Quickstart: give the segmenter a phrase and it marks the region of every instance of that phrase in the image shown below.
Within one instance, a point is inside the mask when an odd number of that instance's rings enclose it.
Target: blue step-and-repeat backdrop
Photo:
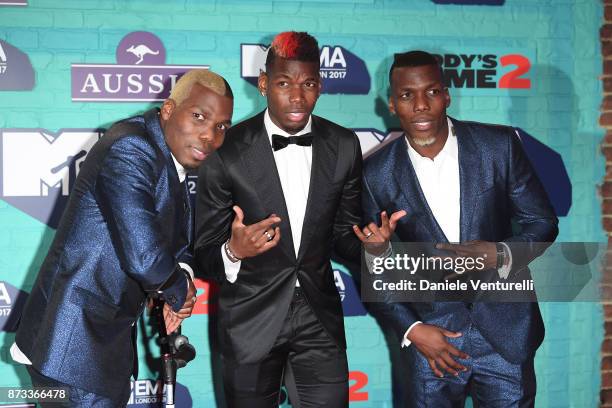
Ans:
[[[601,0],[275,0],[146,0],[0,0],[0,369],[0,386],[27,386],[29,377],[23,367],[11,361],[9,353],[19,315],[52,239],[79,168],[92,145],[114,121],[143,111],[163,100],[182,73],[195,67],[208,67],[223,75],[231,83],[236,97],[234,123],[263,110],[265,102],[254,87],[270,41],[277,32],[288,30],[308,31],[319,39],[323,91],[314,113],[357,131],[365,156],[386,141],[401,135],[397,121],[387,110],[387,76],[393,53],[422,48],[440,56],[452,97],[450,115],[462,119],[513,125],[560,216],[560,241],[605,241],[596,186],[603,180],[604,160],[598,149],[604,132],[596,125],[602,94],[599,78],[602,66],[598,33],[603,11]],[[598,402],[600,377],[599,356],[603,330],[602,307],[596,303],[541,303],[547,331],[546,338],[537,355],[538,407],[595,407]],[[351,407],[391,407],[402,395],[394,382],[400,374],[390,362],[400,354],[398,340],[386,335],[361,304],[353,279],[342,265],[334,264],[334,277],[343,302],[348,347]],[[216,287],[198,279],[198,297],[194,315],[184,323],[183,331],[197,348],[197,359],[179,371],[177,393],[178,407],[222,407],[221,384],[217,374],[218,354],[209,344],[210,322],[216,310],[208,301]],[[160,353],[147,318],[139,322],[140,380],[134,381],[128,407],[158,407],[162,392],[156,358]],[[190,192],[195,193],[196,176],[189,177]]]

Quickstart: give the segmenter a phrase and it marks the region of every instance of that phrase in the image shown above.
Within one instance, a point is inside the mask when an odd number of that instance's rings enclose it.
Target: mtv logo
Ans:
[[[269,47],[262,44],[241,44],[241,77],[248,81],[250,83],[255,86],[257,85],[257,79],[260,73],[265,71],[265,62]]]
[[[392,129],[385,133],[376,129],[370,128],[355,128],[354,130],[358,137],[361,147],[364,160],[373,153],[387,144],[401,136],[404,132],[401,130],[396,130]]]
[[[61,132],[55,135],[43,130],[37,129],[33,130],[2,131],[1,135],[2,139],[2,159],[3,172],[2,195],[6,197],[19,196],[49,196],[49,188],[61,188],[62,195],[68,196],[70,184],[74,182],[81,164],[84,160],[86,154],[99,137],[98,132],[86,131],[77,131]],[[25,152],[30,160],[22,160]]]
[[[70,192],[86,155],[102,134],[96,130],[62,130],[55,134],[44,129],[0,129],[0,155],[2,159],[0,191],[4,200],[52,227],[56,228]]]
[[[364,61],[343,47],[324,45],[320,50],[320,74],[322,82],[322,93],[333,94],[367,94],[370,89],[371,79]],[[241,77],[256,87],[259,74],[265,70],[265,62],[269,47],[263,44],[241,44]]]

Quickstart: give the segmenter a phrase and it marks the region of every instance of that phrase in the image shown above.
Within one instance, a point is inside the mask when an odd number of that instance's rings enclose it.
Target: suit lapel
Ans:
[[[188,191],[187,178],[184,183],[178,183],[172,187],[173,196],[175,201],[176,223],[175,236],[178,237],[176,248],[177,248],[176,254],[177,258],[180,258],[184,252],[188,249],[192,241],[193,230],[192,223],[192,216],[190,199]]]
[[[174,231],[178,232],[178,236],[187,240],[186,242],[176,246],[179,250],[179,255],[186,249],[191,241],[192,230],[191,211],[186,184],[186,180],[184,185],[179,182],[178,174],[176,168],[170,149],[165,140],[159,117],[159,109],[155,108],[144,113],[145,125],[149,136],[160,149],[166,161],[165,164],[168,170],[168,180],[170,192],[170,196],[174,201],[174,208],[178,215],[175,216],[175,227]]]
[[[279,245],[291,258],[296,259],[288,213],[273,153],[263,121],[263,112],[253,119],[256,123],[250,136],[244,139],[243,143],[240,147],[242,161],[247,170],[246,175],[257,194],[263,208],[267,216],[274,213],[282,219],[280,226],[282,236]]]
[[[469,130],[462,122],[451,119],[453,123],[457,137],[460,186],[460,238],[463,243],[471,239],[471,229],[473,213],[481,190],[482,166],[482,160],[472,135]]]
[[[189,246],[193,239],[193,221],[191,203],[189,192],[188,183],[188,179],[186,179],[184,186],[184,200],[185,216],[186,218],[185,222],[186,226],[185,226],[187,234],[187,246]]]
[[[329,187],[333,180],[337,163],[338,149],[338,139],[329,133],[327,128],[323,127],[317,117],[312,115],[312,128],[313,138],[311,171],[308,197],[301,237],[298,259],[304,255],[311,238],[318,224],[318,220],[323,211],[323,206],[327,205],[327,196]]]
[[[408,208],[412,209],[412,215],[409,210],[408,216],[417,216],[419,221],[424,226],[426,231],[430,231],[434,242],[448,242],[447,238],[436,220],[428,204],[420,185],[408,152],[408,147],[406,137],[404,136],[396,144],[393,155],[398,171],[394,172],[397,191],[400,191],[404,199],[408,204]]]

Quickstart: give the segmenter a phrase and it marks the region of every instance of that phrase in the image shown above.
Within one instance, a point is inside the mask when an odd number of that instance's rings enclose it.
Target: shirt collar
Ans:
[[[454,127],[451,120],[447,116],[448,130],[448,136],[446,141],[441,151],[434,157],[433,161],[436,162],[441,160],[446,157],[453,158],[457,161],[458,155],[458,149],[457,140],[455,132]],[[412,147],[410,143],[407,143],[408,147],[408,152],[410,157],[413,162],[416,160],[432,160],[422,156]]]
[[[270,141],[273,134],[276,134],[287,137],[292,136],[299,136],[311,132],[312,128],[312,115],[310,115],[307,123],[305,127],[294,135],[292,135],[278,127],[272,120],[269,114],[269,112],[267,108],[264,115],[264,124]]]
[[[180,184],[184,182],[186,178],[186,169],[176,160],[175,156],[171,153],[171,156],[175,165],[179,180]]]

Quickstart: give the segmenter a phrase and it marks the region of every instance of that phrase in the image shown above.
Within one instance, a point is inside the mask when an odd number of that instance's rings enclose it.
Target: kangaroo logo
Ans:
[[[159,55],[159,51],[154,51],[152,50],[147,46],[143,44],[140,44],[136,46],[131,46],[125,51],[131,53],[140,59],[135,63],[137,65],[144,61],[143,60],[145,55]]]

